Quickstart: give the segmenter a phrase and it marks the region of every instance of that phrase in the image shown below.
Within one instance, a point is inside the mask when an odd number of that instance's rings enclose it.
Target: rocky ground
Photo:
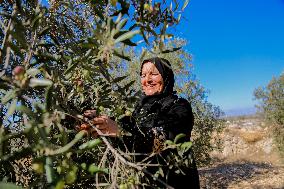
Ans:
[[[223,147],[222,151],[217,151],[212,154],[216,159],[213,165],[199,169],[201,188],[208,189],[214,188],[243,189],[284,189],[284,167],[283,160],[280,159],[273,144],[269,130],[262,121],[257,118],[251,118],[233,119],[227,121],[226,129],[224,131],[221,137],[223,143]]]

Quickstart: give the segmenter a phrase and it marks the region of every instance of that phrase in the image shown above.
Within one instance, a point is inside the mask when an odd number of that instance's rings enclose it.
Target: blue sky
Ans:
[[[251,109],[257,103],[253,98],[253,90],[260,86],[266,86],[273,76],[278,77],[284,70],[284,0],[191,0],[186,8],[180,23],[173,31],[176,37],[180,37],[188,40],[188,45],[184,48],[192,55],[194,68],[193,72],[204,87],[209,90],[208,101],[218,106],[227,113],[228,110]]]
[[[191,0],[186,9],[181,24],[175,29],[175,35],[187,39],[189,43],[185,48],[193,56],[194,73],[203,86],[210,91],[208,101],[219,106],[225,111],[232,109],[252,108],[257,103],[253,98],[253,93],[254,89],[260,86],[266,86],[273,76],[279,76],[284,70],[284,0]]]

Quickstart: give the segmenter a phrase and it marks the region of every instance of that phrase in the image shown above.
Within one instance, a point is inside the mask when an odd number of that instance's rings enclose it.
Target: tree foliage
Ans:
[[[134,84],[133,77],[127,75],[124,68],[133,68],[132,62],[139,61],[133,57],[135,47],[142,42],[151,53],[168,55],[175,52],[183,54],[179,47],[166,45],[166,40],[173,35],[167,33],[168,29],[177,24],[188,1],[181,2],[175,1],[169,3],[165,1],[112,0],[94,1],[84,0],[72,1],[50,0],[48,5],[43,5],[40,1],[13,0],[1,2],[0,11],[0,38],[1,46],[0,57],[1,61],[0,82],[0,171],[1,179],[6,182],[12,182],[33,188],[75,188],[98,187],[122,188],[145,184],[141,179],[146,173],[143,166],[139,166],[131,162],[131,155],[121,153],[114,148],[115,142],[105,137],[92,138],[89,133],[74,130],[76,126],[89,121],[81,117],[85,109],[96,109],[98,115],[105,114],[117,119],[131,111],[137,98],[137,89]],[[197,93],[203,94],[197,84],[184,85],[187,89],[184,94],[188,97],[204,98]],[[19,161],[27,161],[28,171],[20,175],[20,171],[15,171],[15,165]],[[181,149],[181,144],[169,143],[170,148],[176,147]],[[179,59],[179,65],[175,70],[183,69],[182,64],[183,59]],[[17,178],[29,175],[25,183]],[[211,106],[205,105],[210,116]],[[205,110],[197,108],[197,115]],[[182,146],[188,148],[192,144],[187,144]],[[142,52],[140,58],[146,54]],[[216,123],[211,120],[207,123]],[[189,89],[195,86],[193,90]]]
[[[275,142],[277,145],[279,150],[283,157],[284,157],[284,73],[283,73],[278,77],[273,77],[267,86],[255,89],[254,94],[255,98],[260,102],[257,106],[260,111],[264,113],[266,119],[275,125],[273,130]]]

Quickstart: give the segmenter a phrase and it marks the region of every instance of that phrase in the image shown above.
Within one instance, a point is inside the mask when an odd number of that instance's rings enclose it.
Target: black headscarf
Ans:
[[[163,58],[155,57],[152,58],[143,60],[142,65],[141,63],[140,76],[141,74],[142,68],[144,64],[145,63],[150,62],[154,64],[158,70],[162,77],[164,82],[164,88],[162,94],[166,95],[174,93],[173,92],[174,82],[175,82],[174,78],[174,74],[169,61]]]

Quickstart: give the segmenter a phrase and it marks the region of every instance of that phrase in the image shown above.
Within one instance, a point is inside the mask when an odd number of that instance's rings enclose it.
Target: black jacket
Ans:
[[[136,157],[136,161],[141,161],[152,152],[159,152],[163,147],[163,142],[166,140],[174,140],[175,136],[181,133],[187,134],[183,141],[189,141],[194,122],[194,119],[191,106],[188,101],[173,94],[165,95],[164,93],[159,95],[149,96],[145,96],[136,107],[131,117],[125,117],[121,120],[120,124],[123,129],[131,134],[131,136],[123,137],[123,139],[129,151],[143,154]],[[177,174],[174,170],[167,169],[168,176],[166,180],[167,183],[177,189],[182,188],[199,188],[199,179],[192,152],[191,152],[190,156],[193,160],[192,165],[184,170],[185,175],[181,174]],[[163,162],[156,159],[152,158],[155,163],[159,162],[161,164],[167,165],[167,162]],[[155,170],[150,168],[150,173]],[[163,152],[162,155],[169,155]]]

